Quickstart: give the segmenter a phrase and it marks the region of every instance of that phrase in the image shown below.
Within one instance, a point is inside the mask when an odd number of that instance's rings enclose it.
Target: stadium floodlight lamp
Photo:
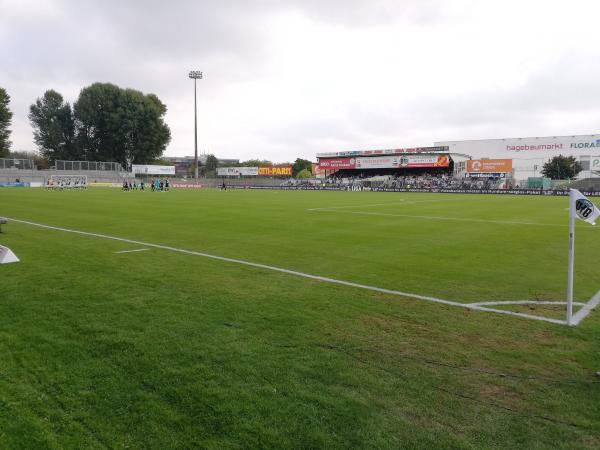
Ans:
[[[193,70],[189,72],[189,78],[194,80],[194,178],[198,180],[198,167],[197,134],[197,110],[196,87],[196,81],[203,78],[203,74],[202,71]]]

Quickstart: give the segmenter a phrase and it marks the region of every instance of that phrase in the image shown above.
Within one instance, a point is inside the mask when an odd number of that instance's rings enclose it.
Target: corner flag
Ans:
[[[569,226],[569,260],[567,290],[567,324],[572,326],[573,288],[574,254],[575,216],[588,223],[595,225],[595,221],[600,215],[600,210],[586,197],[579,191],[575,189],[570,189]]]
[[[586,197],[579,191],[575,189],[571,189],[571,193],[570,198],[572,204],[574,202],[576,216],[580,219],[593,225],[595,225],[595,221],[598,216],[600,216],[600,210]]]
[[[0,244],[0,264],[5,264],[10,263],[19,262],[19,260],[17,256],[7,247],[1,246]]]

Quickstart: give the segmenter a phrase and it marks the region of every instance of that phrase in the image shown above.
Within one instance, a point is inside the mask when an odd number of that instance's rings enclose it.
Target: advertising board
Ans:
[[[271,177],[292,177],[292,166],[290,165],[285,166],[274,166],[258,167],[258,176]]]
[[[389,168],[404,168],[449,167],[449,159],[447,155],[431,154],[408,154],[406,155],[385,156],[377,157],[364,157],[356,158],[355,168],[360,169]]]
[[[322,170],[329,170],[352,169],[356,168],[356,158],[329,158],[325,159],[319,159],[319,168]]]
[[[135,175],[175,175],[175,166],[151,165],[132,165],[132,173]]]
[[[512,159],[483,159],[481,160],[467,160],[467,173],[508,173],[512,172]]]
[[[258,176],[258,167],[221,167],[217,169],[217,176]]]

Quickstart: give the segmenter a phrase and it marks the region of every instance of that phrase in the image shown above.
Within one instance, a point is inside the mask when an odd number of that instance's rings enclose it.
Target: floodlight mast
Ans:
[[[197,104],[196,83],[197,79],[202,79],[204,74],[200,71],[193,70],[189,72],[189,78],[194,80],[194,142],[194,178],[198,180],[198,166],[197,131]]]

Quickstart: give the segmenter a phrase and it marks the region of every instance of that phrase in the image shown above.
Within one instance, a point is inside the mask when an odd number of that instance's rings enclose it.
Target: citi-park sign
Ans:
[[[292,168],[291,164],[286,166],[274,166],[258,167],[258,176],[271,177],[292,177]]]

